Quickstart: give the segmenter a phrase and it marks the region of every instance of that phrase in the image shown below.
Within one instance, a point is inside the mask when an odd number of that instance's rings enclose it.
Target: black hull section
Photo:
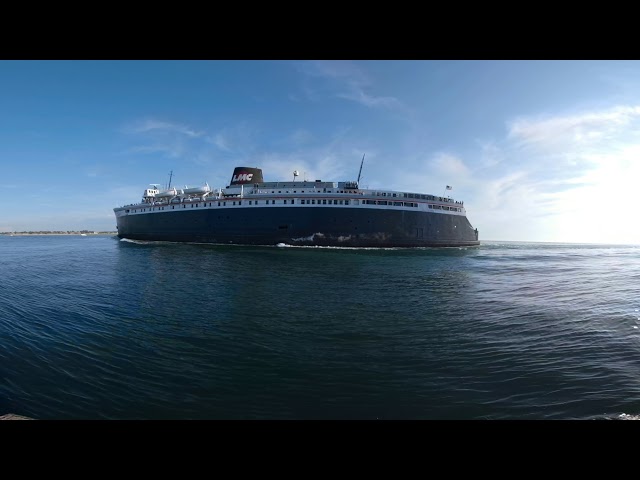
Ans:
[[[400,210],[356,208],[314,207],[273,207],[256,208],[225,208],[182,211],[158,212],[117,216],[118,237],[137,240],[252,245],[274,245],[280,243],[305,246],[378,247],[442,247],[479,245],[477,234],[465,216]]]

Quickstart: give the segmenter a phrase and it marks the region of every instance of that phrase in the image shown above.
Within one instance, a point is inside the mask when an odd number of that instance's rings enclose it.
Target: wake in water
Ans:
[[[640,420],[640,415],[633,415],[622,413],[624,414],[621,414],[617,417],[621,420]]]
[[[343,250],[366,251],[445,251],[458,250],[463,251],[480,248],[479,246],[459,247],[358,247],[336,246],[304,245],[294,245],[283,243],[282,242],[275,245],[239,244],[235,244],[192,242],[151,241],[147,240],[136,240],[123,238],[119,240],[122,242],[141,245],[201,245],[231,247],[254,247],[312,249]]]
[[[640,420],[640,415],[636,415],[623,413],[615,415],[613,414],[599,415],[590,418],[593,420]]]
[[[121,238],[123,239],[120,239],[120,242],[130,243],[137,244],[145,244],[162,243],[160,242],[152,242],[148,241],[134,240],[125,238]]]

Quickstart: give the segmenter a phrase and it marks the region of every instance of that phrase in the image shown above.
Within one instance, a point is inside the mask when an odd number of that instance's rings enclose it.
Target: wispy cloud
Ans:
[[[153,119],[146,119],[144,120],[138,121],[131,125],[125,127],[125,131],[129,133],[163,132],[170,132],[179,133],[191,137],[201,137],[205,132],[198,131],[184,125]]]
[[[376,188],[382,187],[415,192],[426,192],[441,196],[446,185],[452,185],[456,191],[474,183],[471,170],[462,158],[450,152],[419,152],[407,158],[406,164],[412,167],[399,169],[389,166],[387,178],[384,179],[385,184],[375,184]]]
[[[344,163],[338,155],[327,152],[303,152],[286,154],[278,153],[271,153],[263,156],[260,162],[264,167],[265,174],[269,176],[272,180],[284,179],[289,180],[293,180],[293,171],[296,170],[301,174],[299,180],[303,180],[312,181],[318,179],[329,181],[338,179],[344,177]]]
[[[358,167],[363,151],[367,151],[367,159],[372,160],[376,157],[375,149],[362,140],[351,135],[349,128],[339,128],[332,134],[330,139],[319,146],[315,146],[308,142],[312,139],[312,133],[305,130],[296,130],[290,138],[295,142],[286,142],[283,149],[253,156],[251,160],[251,164],[263,166],[266,181],[287,180],[293,179],[293,171],[297,170],[300,174],[299,180],[308,180],[312,181],[318,179],[329,181],[355,180],[357,175]],[[296,139],[301,145],[295,144]]]
[[[151,118],[140,120],[132,122],[123,128],[124,132],[133,137],[138,145],[134,145],[125,151],[129,154],[162,154],[169,158],[182,158],[188,156],[190,151],[199,144],[206,135],[204,131],[194,129],[183,124],[175,122],[163,121]]]
[[[209,138],[208,136],[208,140],[214,145],[221,150],[226,151],[231,151],[231,148],[229,146],[229,141],[223,133],[218,133]]]
[[[368,107],[377,107],[396,108],[401,106],[400,102],[397,98],[388,96],[387,97],[381,96],[374,96],[366,94],[362,89],[357,88],[353,88],[353,92],[335,94],[338,98],[342,98],[354,101]]]
[[[461,159],[453,154],[445,153],[438,153],[431,159],[430,163],[432,170],[439,174],[455,178],[467,177],[470,174],[469,169]]]
[[[315,101],[322,92],[327,95],[355,102],[370,108],[385,108],[389,109],[402,108],[402,103],[394,96],[376,95],[369,92],[374,89],[374,82],[364,71],[352,62],[346,61],[313,61],[298,64],[300,71],[309,77],[323,80],[326,84],[314,89],[307,85],[303,86],[303,91],[309,99]]]
[[[637,180],[640,176],[640,107],[629,105],[571,114],[549,115],[545,117],[523,116],[508,124],[503,137],[490,141],[479,141],[476,148],[466,149],[461,153],[454,150],[431,152],[426,145],[413,145],[403,164],[412,166],[400,169],[391,164],[387,167],[387,176],[383,183],[375,186],[442,195],[450,195],[457,200],[464,200],[471,223],[480,228],[482,238],[545,241],[562,238],[566,241],[640,241],[640,227],[631,226],[628,220],[628,207],[636,203]],[[453,185],[453,191],[444,191],[445,185]]]
[[[350,82],[365,85],[371,83],[369,78],[362,69],[350,61],[312,61],[299,63],[298,66],[301,71],[311,76],[338,79],[345,79]]]
[[[610,154],[640,143],[640,106],[617,106],[613,108],[570,115],[560,115],[543,118],[521,118],[508,125],[508,132],[502,155],[510,159],[512,165],[526,166],[530,176],[536,180],[571,182],[579,178],[587,172],[603,166],[604,158],[608,158],[607,162],[611,165]]]
[[[508,138],[525,145],[530,145],[544,148],[573,147],[581,145],[590,145],[619,134],[621,129],[636,120],[640,117],[640,106],[618,106],[607,110],[568,115],[554,116],[543,118],[519,118],[511,122],[508,126]]]
[[[196,129],[177,122],[161,121],[153,119],[146,119],[130,123],[123,131],[133,138],[137,144],[127,149],[126,154],[161,154],[171,159],[180,158],[188,161],[192,160],[199,164],[203,164],[204,154],[211,156],[217,151],[212,151],[211,145],[215,146],[218,153],[227,155],[242,152],[246,153],[253,143],[254,130],[248,124],[244,123],[231,127],[224,128],[216,132],[208,132],[204,129]]]
[[[550,236],[568,241],[620,241],[623,237],[633,241],[640,241],[640,229],[628,225],[622,205],[631,205],[635,202],[636,180],[640,175],[640,106],[629,105],[571,114],[550,115],[545,117],[521,117],[508,124],[506,137],[502,141],[485,145],[482,151],[481,169],[474,171],[475,186],[470,190],[477,221],[493,232],[511,232],[512,239],[548,240]],[[616,207],[610,202],[616,198]],[[589,228],[597,224],[598,228]]]
[[[481,154],[481,158],[477,165],[481,168],[492,168],[505,161],[505,156],[503,151],[500,147],[496,142],[480,142]]]
[[[259,132],[247,122],[243,122],[233,126],[224,128],[212,134],[208,135],[204,138],[206,142],[215,146],[220,151],[226,154],[247,154],[253,150],[255,143],[255,138]]]

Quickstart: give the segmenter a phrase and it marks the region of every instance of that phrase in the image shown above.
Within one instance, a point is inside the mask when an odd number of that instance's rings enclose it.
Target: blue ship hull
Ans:
[[[275,205],[261,208],[240,207],[152,212],[145,214],[116,215],[119,237],[136,240],[255,245],[274,245],[280,243],[305,246],[376,247],[451,247],[480,245],[477,230],[473,229],[466,216],[418,211],[364,208],[310,206],[306,207],[279,207]]]

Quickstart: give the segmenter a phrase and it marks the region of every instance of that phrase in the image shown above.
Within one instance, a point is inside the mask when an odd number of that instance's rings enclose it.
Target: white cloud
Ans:
[[[303,180],[312,181],[316,180],[331,181],[339,181],[343,180],[344,172],[343,163],[336,154],[316,152],[301,154],[296,153],[284,154],[271,154],[265,155],[260,163],[263,167],[263,171],[266,181],[276,181],[280,180],[285,181],[289,181],[293,180],[293,170],[299,171],[300,175],[297,180]]]
[[[405,191],[427,193],[440,196],[445,192],[451,196],[473,184],[469,168],[462,159],[452,153],[442,152],[437,152],[433,154],[419,154],[403,162],[404,168],[390,170],[383,182],[370,182],[376,188],[387,188]],[[446,185],[452,186],[454,191],[444,191]]]
[[[141,133],[158,131],[159,132],[173,132],[183,134],[189,137],[199,137],[203,135],[203,133],[190,128],[184,125],[152,119],[147,119],[137,122],[126,129],[130,133]]]
[[[223,151],[228,152],[232,150],[229,145],[229,141],[222,132],[220,132],[212,136],[207,137],[207,141],[215,146],[219,149]]]
[[[231,127],[224,128],[214,134],[209,135],[204,138],[206,142],[215,146],[219,150],[227,154],[246,154],[253,150],[253,146],[255,142],[255,137],[257,133],[256,129],[246,122],[243,122]]]
[[[366,75],[364,71],[357,66],[353,62],[345,60],[337,61],[316,61],[302,62],[298,64],[300,70],[308,75],[333,79],[345,79],[350,82],[363,85],[367,85],[371,83],[370,79]]]
[[[352,91],[347,93],[340,93],[336,95],[338,98],[342,98],[354,101],[368,107],[376,107],[397,108],[401,107],[401,103],[397,98],[393,97],[374,96],[366,94],[362,89],[352,86]]]
[[[474,183],[468,209],[474,213],[469,218],[494,239],[543,241],[640,243],[640,225],[629,220],[629,211],[636,203],[637,180],[640,176],[640,106],[618,106],[579,114],[549,116],[545,118],[521,118],[509,125],[508,135],[499,148],[495,142],[485,146],[481,155],[480,168],[473,172]]]
[[[437,174],[452,177],[458,179],[467,177],[470,173],[468,168],[461,159],[454,155],[446,153],[439,153],[434,156],[430,162],[431,169]]]
[[[302,88],[308,98],[314,101],[318,99],[320,92],[329,89],[328,95],[352,101],[371,108],[403,109],[403,105],[398,99],[392,96],[377,96],[366,91],[373,89],[374,82],[364,71],[351,61],[315,61],[299,63],[299,70],[310,77],[324,80],[328,84],[317,90],[306,85]]]
[[[478,165],[482,168],[491,168],[496,166],[504,161],[505,157],[503,152],[501,148],[494,142],[481,142],[481,159]]]
[[[479,148],[465,151],[464,155],[449,151],[431,153],[424,151],[405,158],[402,168],[389,165],[386,176],[371,182],[373,188],[389,188],[440,195],[444,194],[465,202],[469,220],[480,232],[481,238],[497,240],[640,243],[640,222],[629,221],[629,216],[637,204],[637,183],[640,178],[640,106],[620,106],[581,114],[549,116],[545,118],[523,117],[510,124],[504,138],[493,141],[476,143]],[[453,190],[444,190],[445,185],[453,185]],[[412,144],[412,151],[420,151]]]
[[[183,124],[153,119],[146,119],[131,123],[123,130],[130,135],[134,135],[138,142],[143,142],[143,144],[134,146],[126,150],[126,153],[132,153],[153,154],[160,153],[170,158],[179,158],[187,156],[200,144],[205,137],[205,132],[196,130]]]
[[[521,144],[554,149],[565,147],[587,146],[610,137],[619,133],[621,129],[640,117],[640,106],[619,106],[607,110],[543,118],[520,118],[515,120],[508,125],[509,132],[508,137],[513,140],[521,142]]]

